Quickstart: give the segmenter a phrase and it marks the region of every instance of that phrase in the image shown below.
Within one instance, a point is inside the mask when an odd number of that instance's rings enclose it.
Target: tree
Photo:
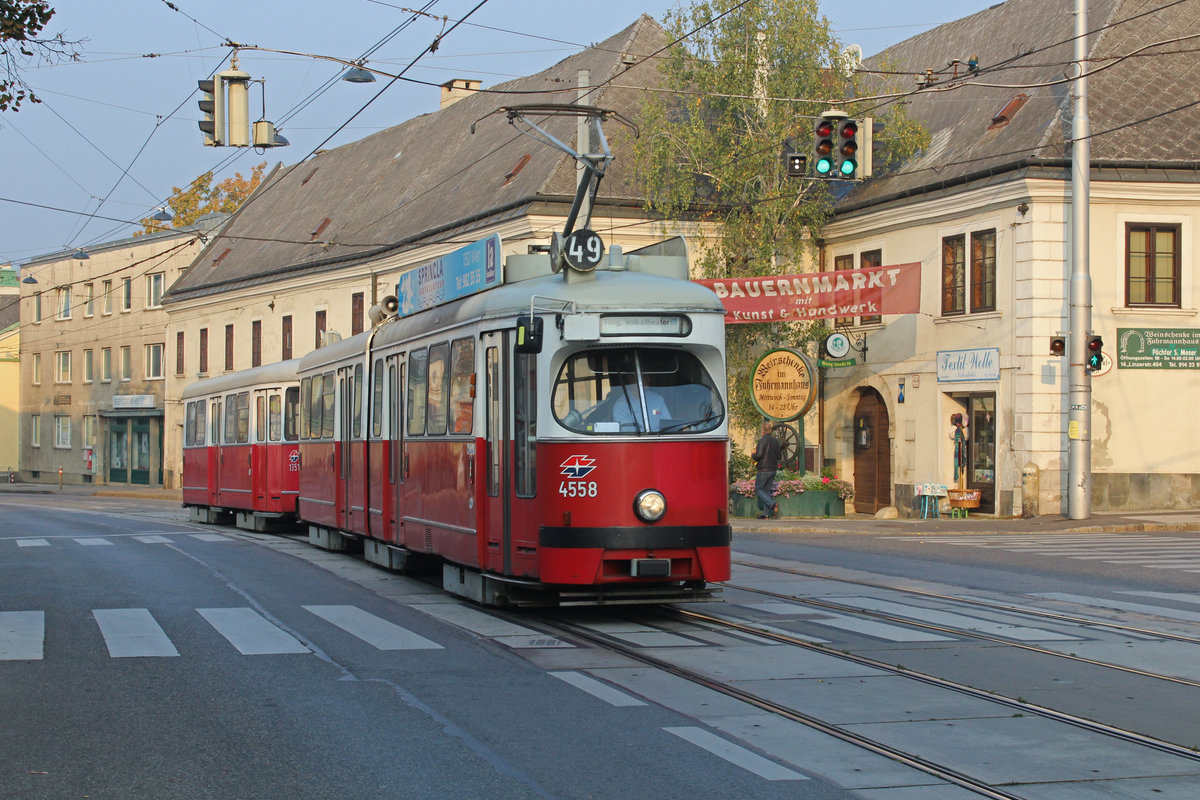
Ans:
[[[695,0],[690,6],[668,13],[664,24],[672,40],[680,39],[659,65],[668,93],[648,93],[641,110],[643,135],[634,143],[635,166],[648,210],[667,219],[696,219],[716,223],[716,237],[697,257],[701,277],[786,274],[803,270],[810,262],[820,228],[833,212],[832,182],[787,177],[784,154],[811,152],[814,120],[832,105],[855,117],[865,104],[855,103],[856,77],[845,67],[841,47],[814,0],[762,0],[748,4],[732,0]],[[753,430],[759,417],[746,390],[754,363],[769,347],[805,345],[824,332],[823,323],[734,324],[726,329],[731,413],[740,425]],[[906,132],[877,154],[877,164],[896,162],[895,147],[911,152],[921,142],[897,105],[882,115],[889,128]]]
[[[213,186],[214,171],[204,173],[190,183],[187,189],[172,186],[172,196],[167,203],[173,215],[170,226],[177,228],[192,224],[203,215],[211,213],[233,213],[260,184],[267,162],[265,161],[253,167],[249,178],[237,173]],[[163,229],[164,224],[149,218],[139,220],[144,229],[134,235],[156,232]]]
[[[73,49],[79,42],[66,41],[61,34],[46,38],[38,36],[55,13],[46,0],[0,0],[0,112],[9,110],[18,111],[23,101],[40,102],[21,76],[21,69],[28,64],[39,60],[49,62],[64,59],[77,59],[79,54]]]

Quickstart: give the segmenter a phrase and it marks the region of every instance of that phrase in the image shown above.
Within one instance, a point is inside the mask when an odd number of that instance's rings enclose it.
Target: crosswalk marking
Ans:
[[[79,544],[85,546],[110,546],[114,544],[107,539],[96,537],[88,537],[86,538],[77,538],[73,540]]]
[[[646,703],[632,696],[596,679],[576,671],[550,671],[549,674],[615,707],[627,707],[646,706]]]
[[[663,729],[733,764],[770,781],[791,780],[809,780],[806,776],[786,768],[710,732],[696,727],[664,727]]]
[[[408,630],[353,606],[341,605],[307,605],[303,608],[380,650],[443,649],[441,645]]]
[[[573,645],[533,629],[518,625],[459,603],[429,603],[412,606],[414,609],[456,626],[499,642],[514,649],[551,648],[569,648]]]
[[[259,655],[301,653],[310,653],[309,649],[292,636],[279,628],[250,608],[208,608],[196,610],[243,655]]]
[[[910,629],[876,621],[831,614],[822,618],[808,620],[813,624],[836,628],[887,641],[902,642],[953,641],[952,637]]]
[[[111,657],[115,658],[132,657],[174,657],[180,654],[147,609],[96,609],[92,612],[104,638]]]
[[[1022,641],[1079,641],[1079,637],[1057,632],[1010,623],[997,622],[957,613],[915,606],[868,597],[840,597],[830,599],[841,604],[908,618],[941,626]]]
[[[164,536],[158,535],[147,535],[145,536],[136,536],[134,537],[137,541],[148,544],[170,543],[172,540]]]
[[[45,618],[43,611],[0,611],[0,661],[15,661],[42,660],[44,656]]]
[[[215,533],[201,533],[199,534],[189,534],[190,538],[196,539],[200,541],[211,542],[223,542],[230,541],[228,537],[224,535]]]
[[[36,547],[49,546],[49,542],[43,538],[33,538],[29,539],[20,539],[16,540],[18,547]]]

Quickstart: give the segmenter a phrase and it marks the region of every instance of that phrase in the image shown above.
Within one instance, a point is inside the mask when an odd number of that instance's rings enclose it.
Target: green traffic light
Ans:
[[[833,165],[832,159],[827,158],[819,158],[815,164],[815,169],[818,175],[827,175],[831,172]]]
[[[857,163],[851,159],[846,159],[841,162],[839,170],[843,176],[853,176],[857,168]]]

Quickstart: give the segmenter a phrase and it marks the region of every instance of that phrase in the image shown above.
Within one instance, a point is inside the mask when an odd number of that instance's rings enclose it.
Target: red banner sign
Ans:
[[[920,262],[899,265],[872,267],[797,275],[696,280],[714,291],[726,307],[726,324],[825,319],[844,317],[918,313],[920,304]]]

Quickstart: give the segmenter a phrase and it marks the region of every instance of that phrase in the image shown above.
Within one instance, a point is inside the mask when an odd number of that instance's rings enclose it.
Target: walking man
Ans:
[[[781,453],[781,444],[771,435],[772,425],[768,420],[762,423],[762,435],[758,441],[752,458],[757,466],[756,485],[756,497],[761,512],[758,519],[772,518],[778,515],[778,504],[774,500],[771,491],[779,465]]]

